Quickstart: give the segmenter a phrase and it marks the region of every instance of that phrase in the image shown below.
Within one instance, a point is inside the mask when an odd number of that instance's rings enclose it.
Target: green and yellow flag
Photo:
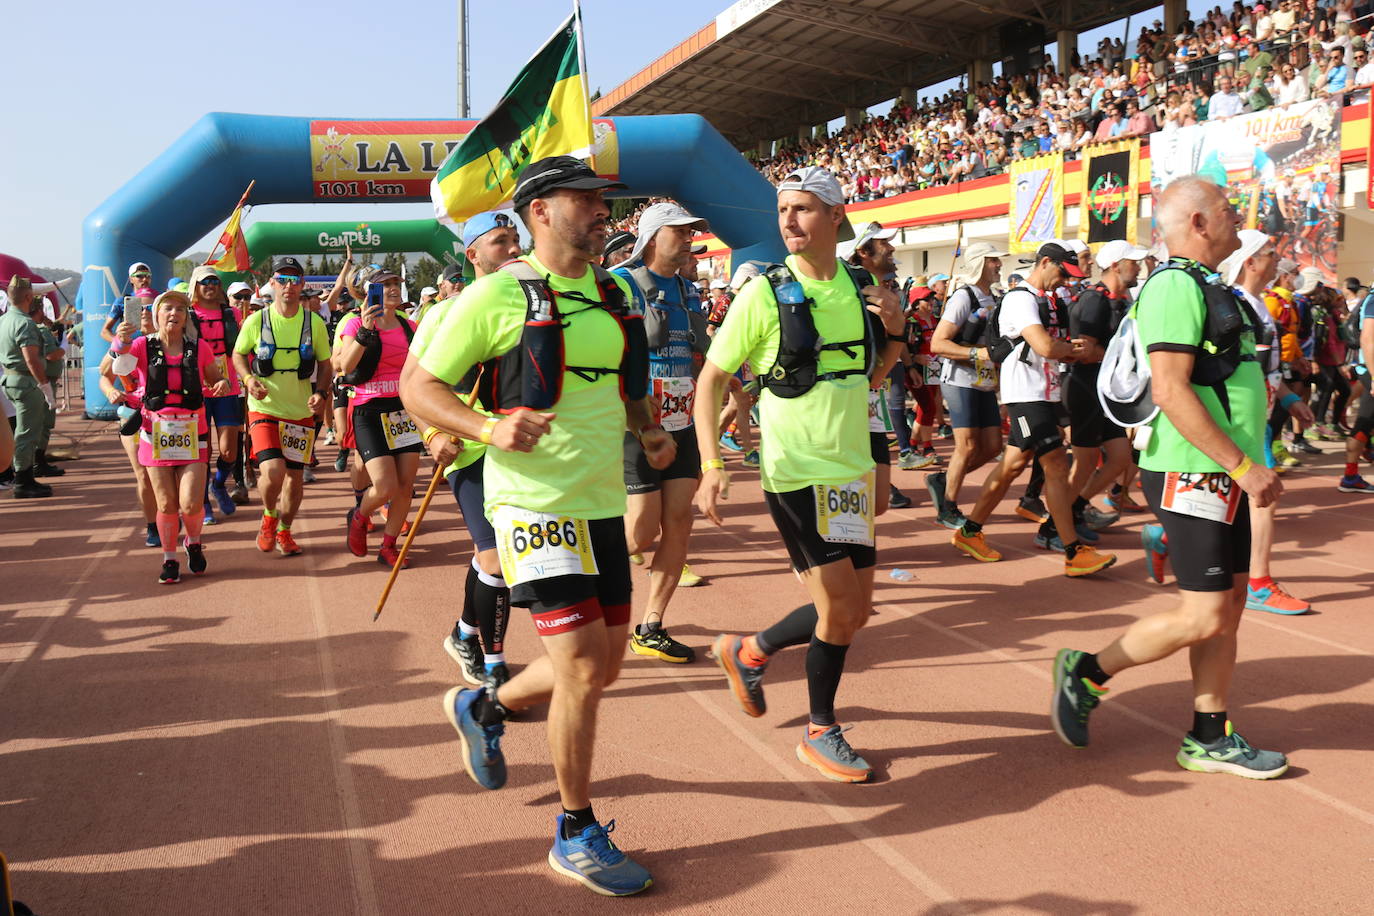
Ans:
[[[568,155],[584,158],[591,156],[595,144],[587,89],[580,58],[580,17],[575,11],[523,68],[492,111],[447,155],[430,187],[437,218],[448,224],[458,224],[478,213],[498,208],[512,197],[518,173],[529,163],[549,156]]]

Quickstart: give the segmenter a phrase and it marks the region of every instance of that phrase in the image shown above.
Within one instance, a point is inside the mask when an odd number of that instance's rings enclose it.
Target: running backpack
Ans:
[[[1370,304],[1370,300],[1374,293],[1370,293],[1356,308],[1350,309],[1346,317],[1338,326],[1339,335],[1343,343],[1350,348],[1359,349],[1361,345],[1361,332],[1363,321],[1362,316]]]
[[[250,369],[254,375],[263,378],[270,376],[278,370],[273,363],[278,348],[274,338],[270,316],[271,305],[258,312],[260,324],[259,342],[250,361]],[[297,349],[299,356],[299,364],[295,371],[299,380],[309,380],[316,372],[316,359],[313,344],[313,318],[315,313],[301,305],[299,310],[303,317],[301,336]]]
[[[160,340],[155,336],[146,337],[148,377],[141,403],[150,411],[157,412],[166,407],[169,391],[168,362]],[[177,392],[181,399],[178,408],[190,411],[197,410],[203,406],[203,391],[194,342],[188,339],[183,345],[180,369],[181,382]]]
[[[342,381],[349,385],[358,385],[366,383],[374,376],[379,365],[382,352],[382,342],[380,332],[377,328],[368,329],[360,326],[354,338],[364,347],[364,352],[352,371],[341,376]],[[406,316],[398,316],[401,327],[405,335],[408,347],[415,334],[415,326]]]
[[[663,292],[657,285],[647,267],[642,264],[626,271],[634,285],[638,288],[645,301],[644,324],[647,346],[651,351],[668,345],[669,325],[665,309],[658,305],[666,299]],[[709,347],[709,338],[706,332],[707,319],[701,312],[687,305],[688,293],[686,281],[680,277],[674,277],[679,286],[680,306],[688,317],[690,345],[693,353],[704,354]]]

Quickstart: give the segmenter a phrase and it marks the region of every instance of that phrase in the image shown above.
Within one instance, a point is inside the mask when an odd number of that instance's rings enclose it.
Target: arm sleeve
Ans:
[[[1201,291],[1193,280],[1182,270],[1172,269],[1158,274],[1151,278],[1142,291],[1136,310],[1138,335],[1147,352],[1164,351],[1196,353],[1203,335],[1206,307]]]

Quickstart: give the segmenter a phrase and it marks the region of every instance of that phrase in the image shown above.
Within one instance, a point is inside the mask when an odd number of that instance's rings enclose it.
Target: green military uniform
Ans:
[[[49,408],[40,387],[43,380],[35,380],[30,373],[24,354],[24,347],[37,347],[41,356],[43,349],[43,340],[37,324],[17,308],[11,307],[0,318],[0,364],[6,371],[0,382],[16,409],[15,452],[14,466],[18,474],[34,470],[36,452],[46,447],[46,433]]]

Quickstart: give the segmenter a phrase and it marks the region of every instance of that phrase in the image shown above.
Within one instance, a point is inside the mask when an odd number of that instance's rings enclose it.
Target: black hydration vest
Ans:
[[[148,336],[146,345],[148,376],[142,400],[143,405],[150,411],[157,412],[166,407],[169,393],[168,380],[168,360],[160,342],[156,336]],[[189,411],[196,410],[203,406],[202,383],[196,357],[194,342],[188,339],[183,341],[183,350],[181,358],[181,383],[176,391],[182,400],[176,407]]]
[[[358,385],[366,383],[374,376],[379,365],[383,347],[380,330],[376,328],[368,329],[360,326],[355,336],[355,340],[364,347],[364,351],[352,371],[341,376],[341,380],[348,385]],[[415,327],[410,320],[403,315],[397,315],[401,327],[405,335],[408,347],[415,334]]]
[[[622,356],[617,368],[576,366],[566,364],[563,330],[568,326],[557,300],[585,301],[581,297],[555,291],[529,263],[518,258],[500,267],[518,280],[527,302],[526,318],[519,343],[512,350],[483,364],[480,376],[476,366],[459,385],[470,391],[475,382],[480,402],[488,412],[509,414],[520,408],[546,410],[554,406],[561,396],[564,373],[569,371],[590,382],[609,374],[619,375],[620,395],[627,403],[647,396],[649,364],[643,317],[628,308],[623,291],[609,272],[597,264],[590,265],[601,297],[600,303],[592,303],[586,308],[600,308],[615,319],[623,335]]]
[[[290,371],[276,369],[274,363],[277,347],[271,325],[269,305],[261,310],[259,343],[250,362],[250,369],[255,376],[263,378],[270,376],[277,371]],[[312,337],[314,312],[300,304],[299,309],[302,314],[302,326],[301,337],[297,348],[300,359],[296,372],[299,379],[304,380],[310,379],[316,372],[316,360]]]
[[[644,298],[646,305],[644,319],[647,346],[652,351],[669,344],[669,322],[666,317],[666,310],[659,305],[664,300],[664,295],[646,266],[641,265],[627,271]],[[704,354],[709,346],[709,337],[706,332],[707,322],[703,314],[687,306],[687,295],[686,282],[683,278],[675,276],[679,289],[679,304],[688,317],[690,345],[693,353]]]
[[[232,308],[227,305],[220,305],[221,319],[224,328],[223,335],[224,352],[227,359],[233,353],[239,330],[239,325]],[[201,321],[193,305],[189,310],[190,319],[199,337],[204,338],[200,325]]]
[[[818,333],[812,311],[814,300],[808,297],[798,298],[795,293],[802,292],[800,283],[785,264],[770,265],[762,272],[772,290],[777,303],[780,331],[780,341],[776,361],[769,370],[756,376],[754,386],[768,390],[780,398],[797,398],[809,392],[817,382],[835,380],[856,375],[870,377],[879,363],[880,341],[886,340],[886,331],[878,316],[868,311],[861,290],[872,283],[867,270],[839,261],[854,285],[857,303],[863,318],[863,338],[848,341],[826,342]],[[820,353],[826,350],[838,350],[853,359],[859,346],[863,349],[865,367],[826,372],[819,372]],[[796,284],[796,290],[789,290],[790,284]]]
[[[1018,358],[1028,365],[1030,361],[1031,347],[1020,335],[1010,337],[1000,334],[1000,317],[1005,297],[994,310],[985,330],[986,344],[993,362],[1001,364],[1018,348],[1022,351]],[[1035,297],[1041,324],[1052,337],[1062,337],[1061,332],[1066,332],[1069,325],[1066,307],[1050,302],[1058,297],[1051,290],[1047,295],[1040,295],[1025,287],[1017,287],[1008,291],[1008,295],[1018,290],[1029,292]]]

